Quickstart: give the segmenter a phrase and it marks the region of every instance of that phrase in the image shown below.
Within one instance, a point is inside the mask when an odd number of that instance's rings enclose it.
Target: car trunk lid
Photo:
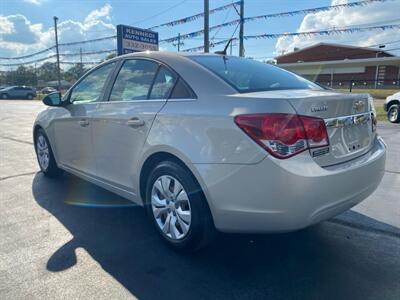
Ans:
[[[354,159],[368,152],[371,147],[375,134],[372,129],[372,123],[371,106],[368,94],[347,94],[329,90],[282,90],[278,91],[270,91],[253,93],[251,97],[264,98],[282,98],[286,100],[291,104],[298,115],[316,117],[324,119],[329,138],[329,146],[309,150],[311,155],[316,162],[323,167],[337,164]]]
[[[367,94],[344,94],[331,91],[323,92],[317,92],[311,91],[303,97],[293,97],[288,100],[299,115],[303,115],[317,117],[324,119],[329,138],[329,146],[324,148],[311,149],[310,153],[314,160],[322,166],[328,166],[351,160],[368,152],[371,147],[374,135],[372,128],[372,119],[370,103]]]

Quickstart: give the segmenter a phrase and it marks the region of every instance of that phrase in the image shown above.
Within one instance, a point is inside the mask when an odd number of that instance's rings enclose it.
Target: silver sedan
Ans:
[[[381,181],[385,168],[386,146],[376,131],[376,121],[372,98],[365,94],[346,94],[324,89],[305,79],[274,66],[242,58],[219,55],[182,55],[165,52],[144,52],[117,57],[107,61],[89,71],[62,97],[57,93],[50,94],[43,101],[49,108],[39,114],[33,128],[34,143],[40,167],[46,176],[56,176],[63,170],[78,176],[146,207],[161,237],[174,248],[184,250],[195,250],[209,243],[217,230],[224,232],[283,232],[297,230],[330,218],[354,206],[373,192]]]

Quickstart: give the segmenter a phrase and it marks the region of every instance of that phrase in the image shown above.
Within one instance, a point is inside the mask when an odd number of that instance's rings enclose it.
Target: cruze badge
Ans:
[[[326,111],[328,110],[328,106],[324,105],[322,106],[315,106],[311,107],[311,112],[319,112]]]
[[[353,109],[354,113],[360,113],[364,111],[365,104],[363,100],[356,100],[353,105]]]

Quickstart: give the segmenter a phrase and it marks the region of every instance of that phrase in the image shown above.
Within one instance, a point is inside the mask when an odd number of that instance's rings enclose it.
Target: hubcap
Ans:
[[[189,200],[187,194],[182,185],[177,179],[169,175],[163,175],[154,182],[151,193],[151,202],[153,214],[157,224],[163,233],[168,237],[172,239],[177,240],[184,238],[187,234],[190,228],[191,222],[191,210]]]
[[[389,116],[390,114],[390,121],[394,122],[395,121],[397,120],[398,116],[398,109],[396,108],[392,108],[390,111]]]
[[[42,169],[45,170],[48,168],[49,164],[49,149],[46,140],[43,135],[39,135],[37,139],[36,147],[37,149],[37,154],[39,162],[39,163]]]

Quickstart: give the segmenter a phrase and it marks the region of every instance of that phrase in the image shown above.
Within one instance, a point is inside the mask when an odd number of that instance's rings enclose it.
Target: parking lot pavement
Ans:
[[[281,299],[400,299],[400,126],[381,123],[379,131],[388,144],[387,170],[382,184],[374,194],[352,210],[326,222],[298,232],[275,235],[220,235],[216,243],[209,248],[192,255],[181,255],[170,250],[160,241],[142,209],[115,195],[67,174],[58,179],[47,179],[38,170],[32,144],[31,127],[36,114],[44,108],[41,103],[33,101],[0,101],[0,299],[67,299],[71,298],[90,299],[117,299],[121,298],[162,299],[200,298],[209,299],[263,298]]]

